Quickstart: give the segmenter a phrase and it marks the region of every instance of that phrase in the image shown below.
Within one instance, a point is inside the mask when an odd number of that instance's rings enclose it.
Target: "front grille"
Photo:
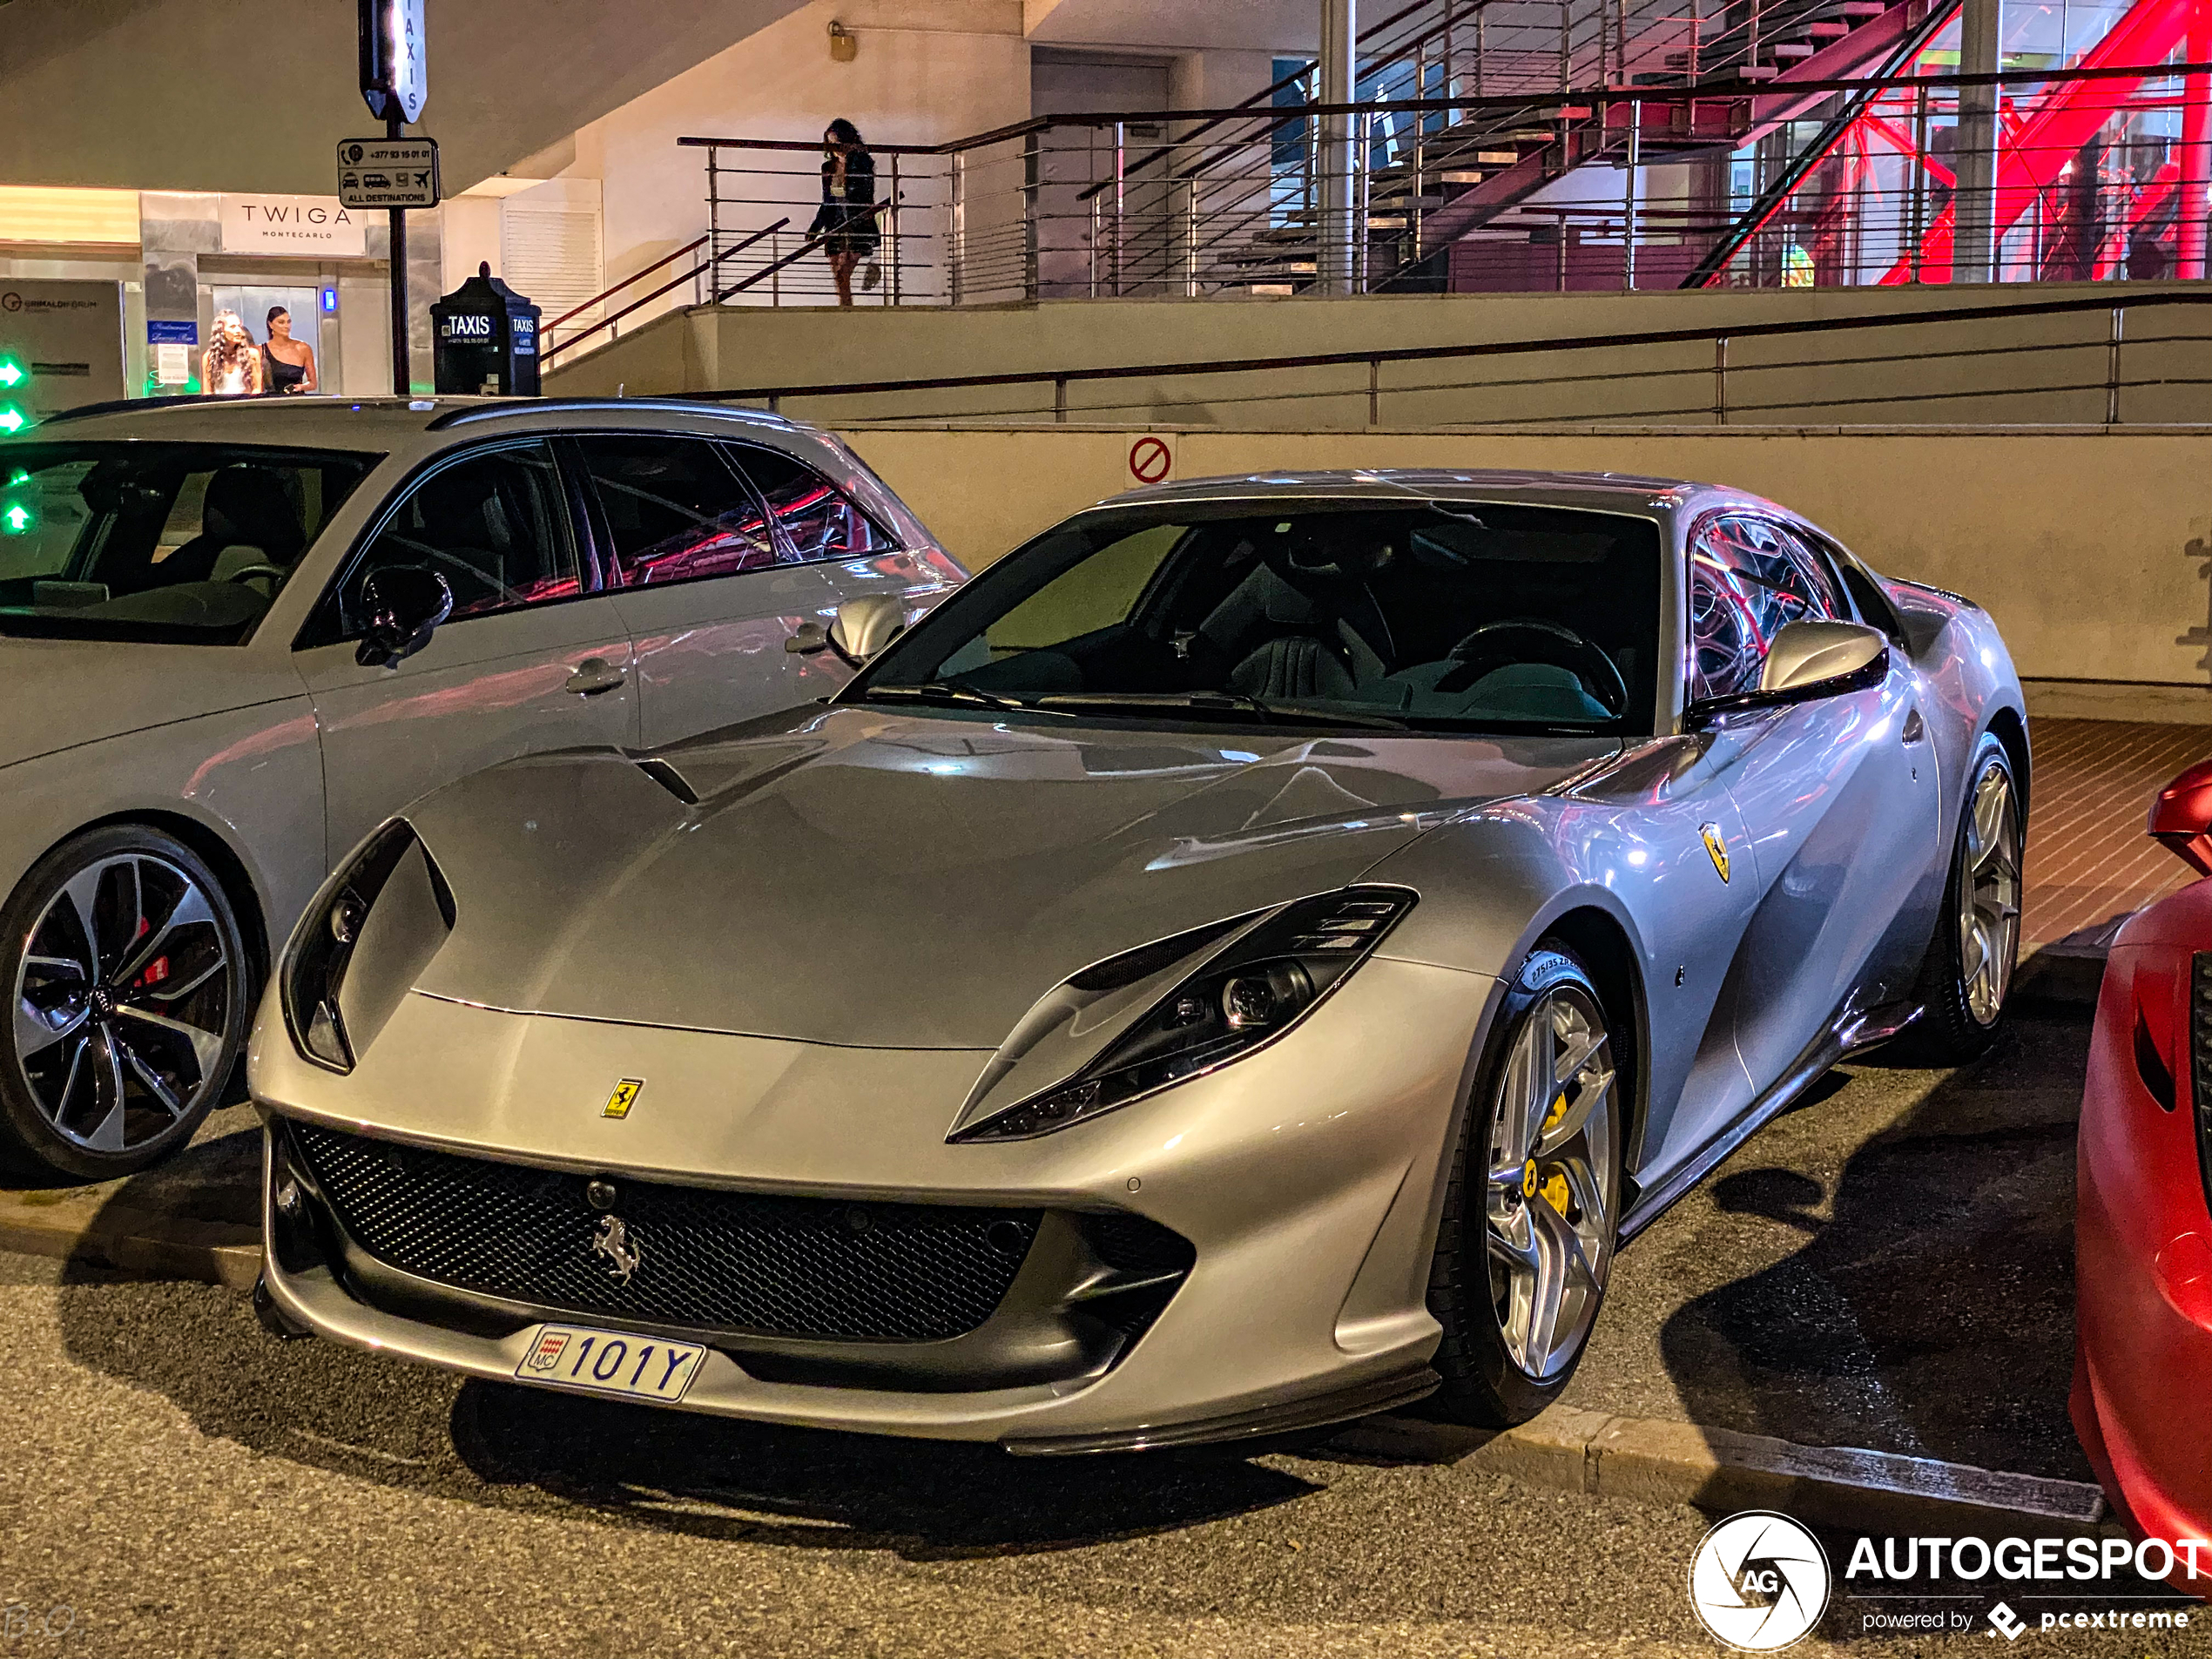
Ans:
[[[1037,1231],[1040,1211],[772,1197],[613,1178],[615,1202],[604,1216],[585,1201],[587,1177],[397,1145],[295,1122],[289,1130],[341,1224],[362,1251],[395,1269],[443,1285],[552,1309],[624,1317],[644,1322],[794,1338],[928,1341],[956,1337],[984,1323],[1004,1298]],[[592,1248],[610,1214],[619,1218],[636,1265],[625,1284],[608,1254]]]

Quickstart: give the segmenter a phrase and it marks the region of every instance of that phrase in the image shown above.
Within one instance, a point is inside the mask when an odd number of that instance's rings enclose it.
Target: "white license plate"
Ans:
[[[548,1324],[539,1328],[515,1374],[517,1379],[671,1404],[682,1399],[706,1352],[702,1345],[670,1342],[666,1339]]]

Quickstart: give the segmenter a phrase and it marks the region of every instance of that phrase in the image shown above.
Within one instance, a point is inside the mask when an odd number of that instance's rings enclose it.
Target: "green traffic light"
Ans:
[[[30,482],[30,475],[24,468],[14,469],[8,479],[6,487],[10,488],[19,487]]]
[[[34,521],[32,514],[20,502],[13,502],[0,513],[0,527],[3,527],[9,533],[22,534],[29,529]]]
[[[27,418],[20,408],[14,406],[0,406],[0,432],[13,434],[21,430],[27,423]]]
[[[0,388],[13,388],[28,378],[27,373],[20,362],[10,358],[0,358]]]

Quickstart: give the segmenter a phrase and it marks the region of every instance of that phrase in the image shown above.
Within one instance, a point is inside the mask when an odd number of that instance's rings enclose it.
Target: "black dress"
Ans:
[[[272,395],[300,393],[302,389],[307,373],[306,367],[290,364],[279,358],[264,345],[262,350],[264,367],[264,393]]]
[[[878,217],[872,210],[875,203],[873,160],[868,152],[858,149],[846,157],[843,195],[837,195],[834,158],[824,161],[822,167],[822,203],[809,229],[809,234],[824,236],[824,251],[830,255],[850,254],[864,257],[873,253],[880,240]]]

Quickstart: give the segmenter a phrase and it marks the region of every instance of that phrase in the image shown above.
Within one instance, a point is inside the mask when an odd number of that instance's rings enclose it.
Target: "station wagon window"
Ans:
[[[1781,525],[1750,516],[1716,516],[1700,528],[1692,539],[1689,570],[1689,695],[1693,703],[1757,691],[1774,637],[1784,624],[1797,620],[1831,620],[1851,616],[1824,564],[1809,547]]]
[[[760,504],[717,445],[703,439],[641,434],[587,436],[576,441],[596,491],[611,539],[620,586],[657,586],[765,569],[778,563],[773,537]]]
[[[0,632],[148,642],[233,644],[245,640],[334,512],[374,464],[374,456],[193,442],[34,442],[0,444]]]
[[[808,466],[781,452],[754,445],[730,446],[738,462],[763,496],[787,548],[786,556],[804,563],[860,558],[897,550],[897,543],[840,489]]]
[[[560,473],[547,444],[535,441],[469,454],[421,479],[386,518],[363,556],[347,573],[337,590],[334,639],[357,638],[363,627],[359,602],[362,583],[373,571],[405,567],[422,568],[442,577],[454,594],[454,620],[504,612],[576,597],[583,590]]]

